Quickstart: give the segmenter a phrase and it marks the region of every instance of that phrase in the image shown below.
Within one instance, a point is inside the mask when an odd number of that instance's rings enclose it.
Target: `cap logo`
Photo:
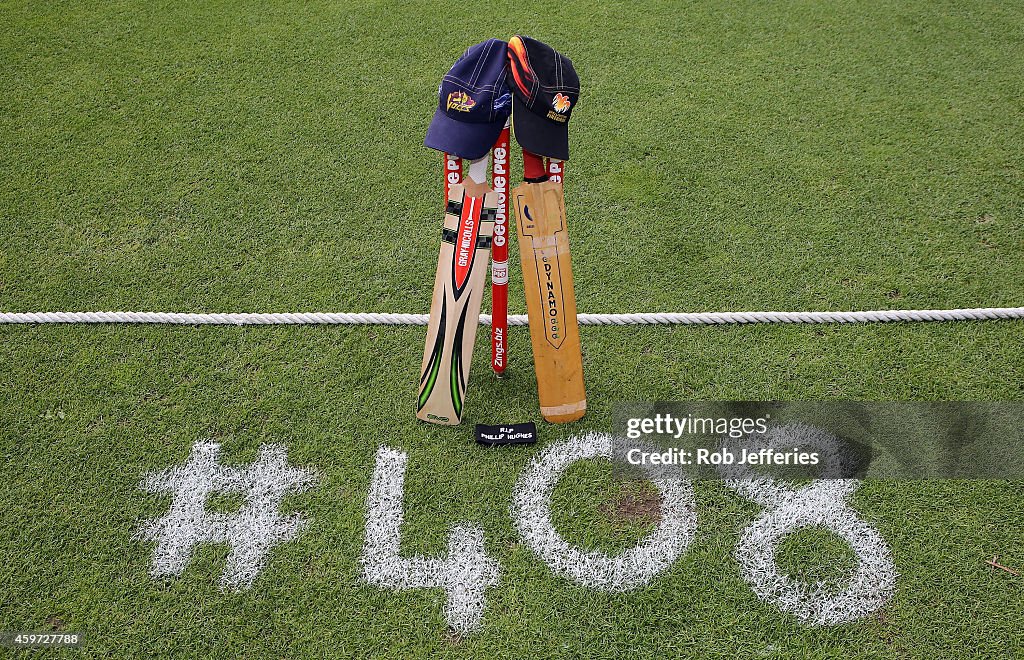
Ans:
[[[514,36],[508,43],[508,49],[507,53],[509,61],[513,81],[518,88],[521,94],[528,98],[530,97],[533,83],[534,83],[534,75],[530,67],[527,53],[524,42],[519,36]]]
[[[462,112],[468,112],[476,105],[476,101],[466,93],[461,91],[451,92],[448,96],[446,106],[448,110],[454,110]]]
[[[558,113],[564,113],[568,111],[571,105],[569,97],[562,93],[558,93],[553,97],[552,104],[553,109]]]

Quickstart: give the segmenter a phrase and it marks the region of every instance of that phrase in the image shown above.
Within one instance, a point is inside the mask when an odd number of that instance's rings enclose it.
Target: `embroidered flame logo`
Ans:
[[[530,67],[526,50],[525,45],[521,38],[517,35],[512,38],[508,43],[508,49],[507,54],[513,79],[520,92],[526,97],[530,97],[532,87],[534,80],[534,76]]]
[[[559,93],[553,97],[552,105],[554,110],[559,113],[564,113],[569,110],[571,103],[570,99],[565,94]]]
[[[447,101],[447,109],[464,112],[468,112],[476,105],[476,101],[466,93],[461,91],[449,93]]]

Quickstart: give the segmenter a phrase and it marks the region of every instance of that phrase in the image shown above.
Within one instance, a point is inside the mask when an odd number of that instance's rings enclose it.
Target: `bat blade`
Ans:
[[[512,195],[517,227],[532,347],[542,416],[550,422],[561,423],[580,419],[587,410],[580,340],[563,194],[561,183],[549,181],[542,183],[524,183],[514,189]]]
[[[417,417],[423,421],[448,425],[458,424],[462,418],[475,338],[478,325],[496,213],[497,197],[493,192],[480,197],[469,196],[463,184],[453,184],[449,188],[439,259],[435,279],[417,403]]]

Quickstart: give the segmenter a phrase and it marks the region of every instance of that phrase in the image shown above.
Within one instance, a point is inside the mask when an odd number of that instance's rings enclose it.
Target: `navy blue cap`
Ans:
[[[474,160],[482,157],[493,147],[511,112],[511,95],[506,85],[507,42],[496,39],[489,39],[467,49],[443,78],[439,90],[439,104],[426,135],[425,146],[466,159]]]

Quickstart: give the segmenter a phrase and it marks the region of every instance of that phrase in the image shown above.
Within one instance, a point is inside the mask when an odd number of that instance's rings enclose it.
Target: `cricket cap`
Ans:
[[[567,124],[578,100],[580,89],[579,79],[571,60],[545,44],[529,37],[516,35],[508,43],[509,74],[507,82],[513,94],[512,126],[517,142],[526,150],[539,155],[568,161],[569,155],[568,132]]]
[[[443,78],[439,90],[439,105],[428,129],[424,143],[428,147],[462,158],[473,160],[483,157],[493,146],[503,129],[511,111],[511,97],[506,85],[507,42],[496,39],[489,39],[467,49]]]

